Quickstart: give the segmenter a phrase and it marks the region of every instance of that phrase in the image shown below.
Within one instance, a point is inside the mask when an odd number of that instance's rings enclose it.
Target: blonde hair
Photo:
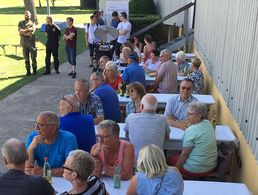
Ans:
[[[115,62],[111,61],[108,61],[105,66],[105,68],[111,69],[115,71],[116,75],[119,75],[119,71],[117,66]]]
[[[198,69],[199,69],[199,68],[201,64],[201,60],[200,59],[196,57],[196,59],[195,57],[192,61],[192,65]]]
[[[167,170],[168,169],[168,165],[166,164],[165,157],[163,151],[157,146],[152,144],[144,147],[140,150],[138,159],[137,163],[137,167],[138,171],[145,173],[145,175],[151,178],[157,176],[163,175]]]

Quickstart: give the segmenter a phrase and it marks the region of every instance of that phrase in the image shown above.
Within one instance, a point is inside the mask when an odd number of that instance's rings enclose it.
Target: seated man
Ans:
[[[26,160],[28,156],[26,149],[25,144],[15,138],[11,138],[4,143],[2,150],[3,159],[4,163],[8,169],[8,171],[4,173],[0,174],[0,194],[5,195],[19,195],[23,194],[30,195],[55,195],[54,190],[50,183],[44,178],[40,176],[31,176],[24,173],[25,165]]]
[[[97,124],[103,120],[104,120],[104,112],[102,103],[100,98],[96,95],[92,93],[90,93],[90,90],[89,81],[88,81],[84,79],[80,79],[75,82],[75,93],[80,103],[79,109],[82,114],[89,114],[93,116],[94,120],[94,124]]]
[[[104,78],[102,74],[99,72],[95,72],[97,73],[92,73],[92,75],[90,77],[91,86],[91,90],[98,96],[99,96],[102,102],[104,110],[104,118],[107,119],[109,119],[118,122],[120,121],[121,117],[119,102],[117,94],[112,87],[104,82]]]
[[[124,128],[126,132],[126,136],[134,146],[135,149],[134,154],[135,159],[138,159],[138,154],[141,148],[148,144],[152,144],[156,145],[163,150],[163,144],[165,138],[169,138],[170,129],[168,125],[165,117],[161,115],[155,113],[157,108],[157,99],[152,94],[148,94],[142,97],[141,104],[142,109],[141,113],[133,113],[128,115]]]
[[[189,126],[189,121],[187,119],[187,109],[190,103],[195,101],[199,101],[194,97],[192,95],[193,87],[193,83],[191,79],[190,79],[185,78],[180,84],[180,94],[169,99],[166,105],[165,111],[164,115],[167,117],[167,121],[170,127],[171,126],[176,127],[181,129],[185,129]]]
[[[26,144],[27,149],[28,153],[28,159],[26,162],[26,173],[34,175],[42,175],[42,168],[44,164],[44,158],[47,157],[50,165],[53,176],[62,176],[63,171],[62,166],[70,151],[74,150],[78,148],[76,138],[71,132],[59,130],[59,124],[60,122],[58,117],[55,113],[48,111],[39,114],[35,122],[35,127],[36,131],[32,132],[27,139]],[[34,165],[35,160],[39,166]]]
[[[76,137],[79,149],[89,152],[91,148],[96,142],[96,137],[95,133],[93,117],[90,115],[81,114],[79,111],[79,102],[76,96],[74,95],[67,95],[60,99],[60,104],[59,108],[60,112],[60,129],[68,131],[74,134]]]

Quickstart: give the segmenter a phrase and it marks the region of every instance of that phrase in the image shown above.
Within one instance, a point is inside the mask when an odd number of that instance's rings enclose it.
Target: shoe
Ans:
[[[75,71],[72,75],[72,78],[76,78],[76,74],[77,75]]]
[[[57,74],[59,74],[61,73],[57,70],[55,70],[56,75]]]
[[[26,76],[30,76],[31,74],[31,72],[29,71],[27,71]]]
[[[52,73],[49,72],[44,72],[43,75],[48,75]]]
[[[94,67],[93,64],[90,64],[89,66],[90,68]]]

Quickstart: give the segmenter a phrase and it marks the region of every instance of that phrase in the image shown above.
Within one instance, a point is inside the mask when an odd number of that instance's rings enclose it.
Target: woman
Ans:
[[[132,177],[133,173],[134,153],[134,149],[132,144],[124,140],[119,140],[119,125],[115,122],[111,120],[105,120],[101,122],[97,126],[98,132],[97,136],[98,138],[98,143],[93,146],[91,150],[91,154],[95,159],[96,165],[93,174],[99,177],[104,176],[113,177],[115,168],[117,166],[119,166],[121,170],[121,180],[128,180]]]
[[[63,177],[72,183],[73,188],[70,191],[62,193],[62,195],[84,195],[88,194],[95,195],[99,195],[108,194],[105,189],[105,185],[95,176],[90,176],[92,172],[94,169],[95,163],[93,158],[89,153],[82,150],[75,150],[70,152],[68,157],[67,158],[63,167]]]
[[[190,63],[186,62],[186,56],[184,52],[182,51],[180,51],[176,53],[176,58],[178,71],[178,75],[182,76],[186,74],[187,74],[187,73],[189,69],[189,64]]]
[[[121,81],[121,77],[119,73],[117,65],[112,61],[108,61],[105,66],[105,68],[103,72],[103,75],[105,79],[105,82],[111,86],[115,91],[118,91],[119,90]]]
[[[134,82],[130,84],[129,84],[127,88],[129,94],[132,101],[129,102],[126,106],[126,116],[127,116],[131,113],[137,113],[141,112],[141,110],[140,103],[142,98],[146,93],[145,87],[139,82]]]
[[[143,47],[141,46],[143,46],[142,42],[140,42],[138,37],[134,36],[133,39],[133,45],[138,48],[139,48],[140,52],[142,51]]]
[[[132,50],[128,47],[123,47],[122,52],[120,56],[120,60],[119,58],[118,61],[115,63],[120,64],[128,64],[129,55],[130,55]]]
[[[147,60],[144,65],[145,72],[148,74],[152,72],[157,72],[159,68],[161,63],[159,59],[160,52],[156,49],[155,49],[153,50],[152,50],[150,55],[150,59]]]
[[[151,144],[144,147],[140,150],[139,157],[137,163],[137,168],[138,172],[131,180],[127,191],[127,195],[137,195],[135,194],[147,195],[151,194],[158,195],[156,194],[163,195],[182,195],[184,186],[183,180],[181,175],[177,168],[173,167],[168,167],[166,163],[163,151],[161,151],[159,147],[155,145]]]
[[[143,49],[144,57],[144,62],[146,62],[149,58],[150,60],[150,55],[152,50],[155,49],[151,43],[152,41],[152,39],[151,35],[147,34],[146,34],[144,38],[145,45]]]

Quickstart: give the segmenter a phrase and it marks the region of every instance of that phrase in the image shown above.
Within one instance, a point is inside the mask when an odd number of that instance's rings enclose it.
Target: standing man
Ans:
[[[46,47],[46,56],[45,61],[46,67],[44,75],[52,74],[50,68],[51,64],[50,60],[51,56],[51,52],[52,54],[54,59],[54,63],[55,73],[58,74],[59,74],[59,64],[58,54],[59,42],[61,35],[61,33],[59,27],[53,23],[53,20],[51,16],[47,16],[46,19],[46,30],[45,30],[47,38]]]
[[[31,75],[30,66],[30,56],[31,56],[33,72],[33,74],[36,74],[37,68],[37,60],[36,62],[37,51],[35,45],[35,26],[34,22],[31,21],[31,14],[29,11],[25,11],[25,15],[24,16],[25,18],[26,19],[19,22],[18,27],[19,34],[21,38],[20,39],[20,44],[23,48],[23,55],[25,59],[25,66],[27,71],[26,76],[27,76]]]
[[[72,17],[67,17],[66,21],[68,26],[66,30],[65,29],[64,39],[66,43],[66,50],[68,62],[70,63],[72,70],[70,73],[67,74],[70,76],[72,76],[72,78],[76,78],[77,73],[76,72],[76,55],[77,37],[77,30],[73,25],[74,20],[73,19]]]

